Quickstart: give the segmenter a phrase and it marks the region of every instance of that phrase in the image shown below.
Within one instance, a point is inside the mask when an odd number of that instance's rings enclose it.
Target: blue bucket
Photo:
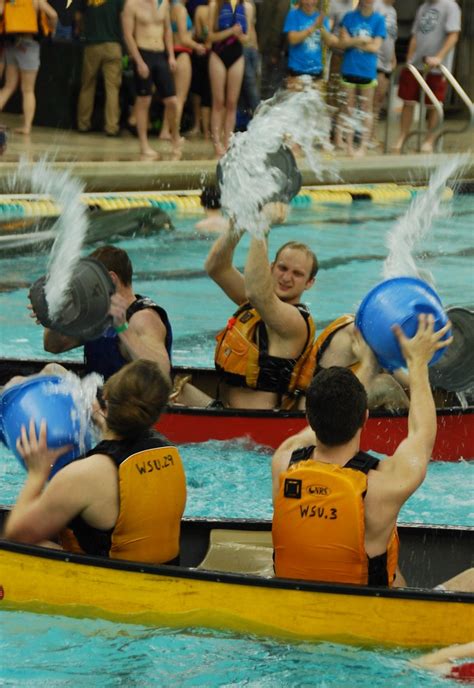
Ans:
[[[397,340],[391,329],[394,324],[400,325],[405,335],[410,338],[414,336],[418,327],[418,315],[423,314],[433,314],[435,321],[435,332],[449,322],[438,295],[427,283],[419,279],[410,277],[397,277],[382,282],[374,287],[364,298],[357,312],[355,323],[365,339],[376,355],[381,366],[390,371],[407,366]],[[446,349],[442,348],[436,352],[429,363],[430,366],[438,361]],[[451,335],[449,331],[444,338],[445,340]]]
[[[52,448],[72,444],[74,449],[59,457],[51,471],[50,478],[63,467],[90,449],[94,443],[90,427],[81,433],[80,415],[72,397],[65,387],[63,378],[53,376],[38,376],[8,388],[0,397],[0,436],[3,441],[15,455],[25,469],[25,464],[16,447],[16,442],[21,433],[21,428],[24,424],[28,431],[30,419],[34,420],[37,434],[39,433],[41,420],[45,420],[47,424],[47,445]]]

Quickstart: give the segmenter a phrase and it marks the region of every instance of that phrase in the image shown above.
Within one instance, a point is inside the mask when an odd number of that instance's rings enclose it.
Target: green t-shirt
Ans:
[[[124,0],[83,0],[80,11],[84,14],[84,37],[87,44],[91,44],[107,42],[115,42],[122,43],[122,31],[120,17],[124,4]]]

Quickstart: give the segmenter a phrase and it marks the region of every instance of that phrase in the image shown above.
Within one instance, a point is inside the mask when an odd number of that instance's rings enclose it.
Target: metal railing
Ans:
[[[396,75],[401,69],[406,68],[410,71],[420,86],[419,128],[409,133],[403,144],[401,152],[404,152],[407,142],[414,136],[418,136],[417,151],[421,152],[422,138],[427,132],[425,125],[426,113],[425,95],[437,113],[438,119],[436,127],[429,132],[434,137],[434,150],[440,153],[444,135],[461,133],[474,126],[474,104],[462,87],[449,70],[442,64],[438,68],[469,111],[469,118],[465,125],[457,129],[443,128],[444,122],[444,109],[442,104],[436,97],[420,71],[412,65],[406,64],[398,67],[391,75],[388,97],[386,126],[384,144],[384,153],[388,152],[389,129],[393,108],[393,93]]]
[[[390,81],[388,97],[386,125],[384,145],[384,153],[388,152],[389,127],[391,119],[391,114],[393,110],[393,90],[396,74],[404,68],[408,69],[414,77],[420,86],[419,111],[419,128],[409,133],[403,144],[401,152],[403,152],[409,139],[414,136],[418,136],[418,152],[421,152],[422,137],[426,132],[424,124],[426,116],[425,94],[438,114],[438,123],[431,133],[436,135],[437,145],[440,145],[441,139],[439,138],[444,120],[444,109],[442,104],[437,98],[418,69],[409,63],[404,65],[400,65],[392,73]]]

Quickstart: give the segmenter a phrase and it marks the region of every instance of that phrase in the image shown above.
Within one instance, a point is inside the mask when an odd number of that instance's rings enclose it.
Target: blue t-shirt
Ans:
[[[296,72],[304,74],[319,74],[323,71],[320,30],[316,30],[302,42],[296,45],[289,45],[288,67]],[[285,20],[284,29],[284,34],[293,31],[301,31],[310,27],[317,19],[320,13],[316,12],[309,15],[304,13],[301,9],[296,8],[290,10]],[[330,27],[329,21],[326,17],[323,22],[323,26],[329,31]]]
[[[386,36],[386,26],[384,17],[380,14],[374,11],[370,16],[363,16],[360,11],[356,10],[347,13],[343,19],[341,25],[348,33],[352,37],[356,37],[367,36],[371,38],[381,37],[383,40]],[[375,79],[377,74],[377,53],[366,52],[357,48],[350,48],[345,51],[341,68],[341,74],[344,76],[351,76],[370,79]]]

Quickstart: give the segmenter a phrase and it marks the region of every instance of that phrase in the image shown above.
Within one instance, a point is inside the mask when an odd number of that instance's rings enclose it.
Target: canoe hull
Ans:
[[[401,526],[401,569],[416,588],[394,589],[289,581],[256,574],[261,570],[258,560],[267,560],[266,571],[271,571],[271,539],[270,522],[196,520],[183,520],[181,536],[181,567],[167,567],[98,558],[0,541],[0,610],[19,610],[169,627],[203,627],[289,639],[312,641],[324,640],[362,645],[428,647],[469,641],[474,634],[473,595],[444,593],[427,588],[471,566],[474,530],[431,526]]]
[[[307,424],[303,413],[251,412],[231,411],[215,409],[177,408],[169,408],[162,415],[158,424],[158,429],[173,442],[180,443],[204,442],[210,440],[229,440],[237,438],[247,438],[258,444],[275,448],[291,435],[301,430]],[[438,412],[438,430],[432,458],[437,461],[457,461],[463,458],[474,458],[474,413],[447,410]],[[407,415],[380,415],[371,415],[365,426],[361,438],[361,448],[365,451],[373,451],[391,455],[408,433]]]
[[[472,606],[456,601],[441,602],[427,599],[410,599],[341,594],[332,592],[313,592],[235,584],[225,581],[192,579],[136,572],[109,569],[3,551],[0,556],[3,596],[0,609],[17,609],[90,618],[98,617],[120,622],[175,627],[208,627],[282,638],[312,641],[322,640],[372,645],[429,647],[464,642],[473,634]]]

